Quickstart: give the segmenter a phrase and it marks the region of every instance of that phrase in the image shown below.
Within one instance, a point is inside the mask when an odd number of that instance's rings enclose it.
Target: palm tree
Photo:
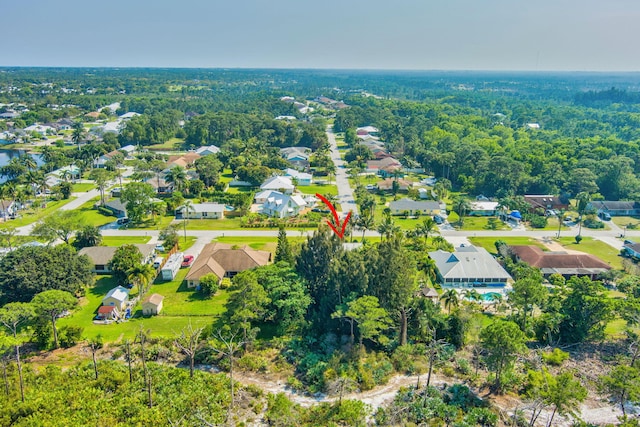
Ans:
[[[187,177],[185,169],[180,166],[175,166],[170,169],[167,173],[165,180],[174,184],[174,190],[182,192],[186,185]]]
[[[365,236],[365,232],[368,230],[372,230],[375,225],[375,220],[372,214],[367,214],[359,217],[357,221],[357,225],[361,228],[363,233],[362,240],[364,243]]]
[[[84,136],[85,134],[84,126],[83,126],[82,122],[78,121],[73,124],[72,139],[72,141],[77,144],[78,144],[78,148],[80,151],[80,142]]]
[[[457,291],[454,289],[449,289],[440,296],[440,300],[443,301],[444,305],[448,310],[450,315],[452,307],[457,308],[459,305],[459,299]]]
[[[384,236],[388,239],[393,235],[400,231],[401,228],[395,224],[394,220],[392,219],[390,215],[385,215],[383,221],[379,224],[378,228],[378,232],[379,232],[381,236],[381,241]]]
[[[465,290],[463,294],[464,298],[472,302],[479,301],[483,298],[482,297],[478,292],[477,290],[473,289],[467,289],[469,290]]]
[[[443,249],[447,247],[448,243],[444,237],[440,236],[436,236],[432,238],[432,244],[438,249]]]
[[[22,165],[26,167],[28,171],[32,171],[37,169],[37,164],[35,160],[31,155],[27,154],[24,154],[19,156],[20,162]]]
[[[141,298],[144,293],[145,293],[148,286],[152,281],[155,277],[156,273],[155,269],[149,264],[138,264],[127,271],[127,279],[138,286],[138,294]]]
[[[425,244],[427,244],[429,234],[434,233],[439,233],[437,225],[435,221],[432,217],[426,217],[421,223],[416,226],[416,231],[418,231],[420,235],[423,235],[425,239]]]
[[[184,235],[185,243],[187,238],[186,233],[186,223],[189,211],[190,212],[195,212],[195,210],[193,206],[193,203],[189,200],[185,200],[181,206],[182,210],[183,222]]]
[[[424,272],[427,278],[434,284],[437,280],[437,266],[434,259],[428,256],[424,256],[418,263],[418,269]]]
[[[453,202],[453,208],[459,216],[459,223],[462,228],[464,221],[464,217],[471,208],[471,206],[467,199],[463,197],[457,197]]]
[[[585,213],[588,205],[591,200],[591,195],[587,192],[581,192],[576,195],[577,211],[579,215],[579,230],[578,235],[581,235],[581,231],[583,219]]]

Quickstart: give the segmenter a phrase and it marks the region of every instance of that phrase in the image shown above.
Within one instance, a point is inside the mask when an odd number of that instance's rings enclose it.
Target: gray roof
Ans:
[[[191,205],[190,211],[194,213],[213,212],[225,212],[225,205],[217,203],[197,203]],[[180,212],[184,211],[184,207],[180,207],[175,211]]]
[[[391,210],[398,210],[402,211],[407,210],[411,211],[420,210],[436,210],[440,209],[440,203],[436,201],[417,201],[410,199],[404,198],[399,200],[390,202],[389,206]]]
[[[113,298],[121,302],[123,302],[127,300],[129,294],[129,290],[121,286],[117,286],[116,288],[111,289],[103,299],[103,303],[106,299],[111,298]]]
[[[505,279],[510,279],[511,277],[489,252],[480,247],[470,246],[458,247],[453,253],[440,250],[433,252],[429,252],[429,256],[434,260],[441,276],[446,279],[452,279],[456,278],[464,280],[482,278]]]
[[[122,202],[120,198],[114,198],[105,203],[105,207],[124,212],[126,213],[126,205]]]
[[[595,209],[607,211],[616,210],[629,210],[640,209],[640,202],[632,201],[592,201],[591,204]]]
[[[86,255],[90,258],[94,265],[107,265],[114,255],[118,247],[110,246],[93,246],[82,248],[78,253],[78,255]],[[155,249],[155,245],[151,244],[133,244],[139,249],[143,256],[143,258],[147,258]]]

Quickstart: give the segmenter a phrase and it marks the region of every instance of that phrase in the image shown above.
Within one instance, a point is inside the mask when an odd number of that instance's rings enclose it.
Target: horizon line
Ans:
[[[331,71],[354,72],[453,72],[486,73],[583,73],[602,74],[611,73],[615,74],[630,73],[628,74],[640,73],[640,70],[567,70],[547,69],[543,70],[535,69],[475,69],[453,68],[449,69],[443,68],[422,69],[414,68],[340,68],[320,67],[316,68],[304,67],[244,67],[240,66],[236,67],[214,66],[216,67],[195,66],[191,67],[187,66],[121,66],[101,65],[97,66],[85,65],[0,65],[0,69],[89,69],[128,70],[138,69],[165,70],[221,70],[244,71],[258,70],[273,71]]]

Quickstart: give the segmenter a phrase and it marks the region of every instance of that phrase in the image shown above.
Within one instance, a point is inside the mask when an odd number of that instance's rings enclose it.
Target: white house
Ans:
[[[313,176],[311,174],[298,171],[294,169],[288,168],[285,171],[285,177],[289,177],[296,180],[298,186],[307,186],[311,185]]]
[[[191,209],[185,212],[183,207],[176,209],[176,219],[183,219],[186,213],[187,219],[220,219],[224,217],[225,205],[216,203],[200,203],[196,204],[192,204]]]
[[[220,150],[217,146],[213,145],[209,145],[211,146],[205,146],[197,148],[195,152],[201,156],[204,156],[213,154],[217,154]]]
[[[499,204],[498,202],[488,201],[475,201],[470,204],[471,208],[467,215],[472,216],[496,216],[497,208]]]
[[[57,133],[56,129],[50,126],[35,124],[29,126],[25,128],[24,129],[25,132],[34,132],[39,134],[43,136],[45,136],[48,134],[55,134]]]
[[[301,209],[305,207],[306,203],[302,197],[298,195],[291,195],[283,194],[277,191],[272,191],[270,195],[266,199],[262,206],[262,213],[271,217],[282,218],[286,218],[298,215]]]
[[[131,157],[134,152],[136,151],[136,147],[133,145],[129,144],[120,148],[119,151],[121,151],[125,152],[127,157]]]
[[[104,306],[114,306],[120,311],[125,308],[128,301],[129,293],[129,289],[125,288],[119,285],[118,287],[111,289],[103,299],[101,304]]]
[[[290,177],[279,176],[275,176],[266,180],[260,187],[261,190],[269,190],[281,192],[289,195],[294,192],[295,188]]]

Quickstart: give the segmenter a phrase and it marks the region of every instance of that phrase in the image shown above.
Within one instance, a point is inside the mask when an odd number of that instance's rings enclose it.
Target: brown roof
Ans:
[[[378,160],[371,160],[367,161],[367,167],[370,169],[381,169],[392,166],[401,166],[401,163],[396,159],[392,157],[388,157]]]
[[[551,269],[604,269],[608,270],[612,267],[606,263],[593,255],[584,253],[579,254],[562,252],[543,252],[538,246],[524,245],[516,245],[509,247],[520,260],[534,267],[542,269],[546,268]]]
[[[261,251],[255,250],[248,246],[244,246],[237,249],[232,249],[232,245],[220,243],[216,243],[206,244],[201,253],[196,260],[186,277],[186,280],[198,280],[205,274],[212,273],[220,279],[224,277],[227,272],[239,272],[260,266],[266,265],[271,259],[271,253],[266,251]]]
[[[99,112],[88,112],[90,113],[86,113],[85,116],[93,118],[98,118],[100,114]]]
[[[568,207],[568,204],[561,202],[558,196],[550,195],[525,195],[524,197],[525,201],[531,204],[533,208],[552,209],[563,209]]]
[[[100,306],[98,309],[98,314],[107,314],[117,310],[118,309],[114,306]]]
[[[163,301],[165,297],[159,294],[154,293],[147,297],[142,303],[143,304],[149,303],[153,304],[157,306],[158,305]]]
[[[391,178],[388,178],[383,180],[376,183],[377,187],[381,190],[391,190],[393,187],[393,183],[395,180]],[[398,185],[399,190],[406,190],[411,187],[412,187],[413,183],[409,181],[402,179],[397,179]]]

